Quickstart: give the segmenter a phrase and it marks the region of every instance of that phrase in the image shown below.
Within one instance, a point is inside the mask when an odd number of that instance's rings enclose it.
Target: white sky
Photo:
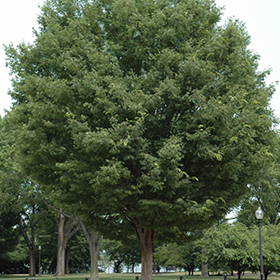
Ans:
[[[251,43],[250,48],[261,55],[260,66],[260,70],[272,68],[274,72],[267,78],[267,83],[272,83],[280,79],[280,15],[280,0],[216,0],[217,6],[225,6],[224,18],[233,16],[238,19],[244,22],[251,37]],[[0,0],[0,73],[1,80],[0,85],[0,115],[4,117],[4,109],[9,109],[11,100],[7,93],[8,90],[11,86],[9,73],[9,69],[5,67],[5,57],[3,44],[7,45],[12,42],[15,45],[21,42],[32,42],[32,27],[37,28],[37,16],[40,11],[38,6],[43,4],[43,0]],[[272,98],[271,107],[275,110],[275,114],[280,118],[280,89],[277,85],[276,92]]]
[[[11,88],[11,85],[9,73],[9,69],[5,67],[5,55],[4,51],[3,44],[8,45],[12,42],[15,46],[22,42],[33,42],[32,31],[32,27],[35,27],[37,30],[37,16],[40,12],[38,5],[43,5],[43,0],[0,0],[0,80],[0,114],[3,118],[4,114],[4,109],[9,110],[10,106],[11,98],[7,94],[9,88]]]

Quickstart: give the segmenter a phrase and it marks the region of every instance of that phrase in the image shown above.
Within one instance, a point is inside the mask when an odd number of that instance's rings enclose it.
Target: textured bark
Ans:
[[[206,277],[210,276],[208,274],[208,264],[202,264],[201,271],[201,277]],[[207,251],[208,250],[204,247],[203,249],[202,247],[202,255],[205,255]]]
[[[207,263],[203,263],[201,267],[201,277],[207,277],[209,276],[208,271],[208,265]],[[204,254],[205,256],[207,252],[207,248],[205,247],[203,247],[201,253],[203,258]],[[204,235],[204,240],[206,240],[206,238],[204,234],[205,234],[205,230],[202,230],[202,235]]]
[[[146,229],[142,228],[138,225],[137,224],[134,228],[135,233],[140,244],[141,250],[142,271],[141,272],[141,280],[152,280],[153,262],[153,257],[154,243],[157,233],[154,231],[150,229]]]
[[[142,264],[141,279],[146,280],[151,280],[152,278],[153,257],[153,246],[149,245],[151,246],[145,246],[145,248],[146,249],[142,250],[142,256],[141,261],[142,259]]]
[[[98,267],[98,259],[100,248],[102,238],[99,234],[97,237],[95,232],[91,232],[91,241],[89,245],[90,250],[91,266],[91,280],[99,280]]]
[[[65,219],[64,215],[61,214],[63,213],[59,213],[57,218],[58,232],[58,238],[57,255],[57,259],[56,276],[64,276],[65,274],[64,266],[65,262],[65,258],[64,239],[64,235],[63,233],[64,229],[64,225]]]
[[[209,276],[208,273],[208,264],[202,264],[201,271],[201,277],[208,277]]]

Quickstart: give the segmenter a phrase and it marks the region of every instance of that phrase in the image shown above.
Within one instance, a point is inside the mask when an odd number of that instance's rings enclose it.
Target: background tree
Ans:
[[[39,240],[37,231],[39,227],[39,223],[42,227],[42,220],[46,221],[46,216],[48,216],[48,209],[41,198],[45,195],[39,190],[39,186],[23,173],[18,160],[18,150],[15,139],[16,135],[15,131],[11,130],[11,125],[9,124],[9,120],[1,120],[1,126],[0,157],[1,161],[0,170],[0,181],[1,203],[2,213],[12,213],[16,219],[19,231],[21,232],[27,246],[29,253],[29,264],[30,270],[29,274],[33,277],[36,273],[37,263],[35,260],[38,255],[38,248],[39,244],[36,244],[36,239]],[[65,250],[67,242],[76,231],[77,231],[78,227],[71,232],[73,226],[77,221],[66,222],[66,226],[64,226],[64,218],[60,219],[58,215],[58,224],[57,228],[60,229],[60,234],[58,239],[57,260],[57,266],[56,270],[59,275],[64,275],[65,263]],[[50,226],[49,220],[45,226]]]
[[[21,258],[16,257],[14,253],[19,247],[20,239],[20,234],[19,229],[20,228],[16,227],[17,223],[15,215],[12,213],[5,213],[5,212],[0,214],[0,245],[1,249],[0,256],[0,271],[3,272],[8,269],[10,270],[15,267],[14,265],[25,259],[22,258],[25,254],[21,254]],[[17,250],[20,251],[22,252],[22,250]]]
[[[6,46],[8,63],[14,76],[13,88],[11,92],[15,105],[9,116],[18,130],[18,147],[26,174],[38,181],[45,191],[55,190],[60,199],[74,205],[76,210],[94,221],[100,220],[98,225],[105,235],[115,230],[117,237],[132,229],[140,244],[142,255],[142,280],[152,279],[153,250],[156,238],[174,239],[201,227],[208,227],[225,214],[229,207],[233,206],[247,190],[247,186],[273,158],[276,134],[272,129],[274,117],[268,104],[274,90],[273,86],[266,86],[265,79],[268,72],[258,72],[258,56],[247,49],[250,39],[243,25],[237,21],[228,21],[224,27],[218,27],[221,12],[211,0],[168,1],[116,0],[109,3],[105,1],[51,0],[46,2],[38,19],[39,25],[33,45]]]
[[[279,200],[280,202],[280,157],[279,150],[280,144],[279,139],[280,141],[279,134],[276,139],[276,149],[274,159],[275,160],[267,164],[255,178],[254,182],[248,186],[249,190],[245,197],[242,199],[237,212],[237,220],[242,223],[246,225],[250,228],[255,224],[255,212],[260,205],[265,213],[264,218],[261,224],[273,224],[277,225],[280,221],[279,217],[280,207]]]
[[[189,275],[193,275],[194,269],[201,265],[197,260],[197,253],[201,253],[201,249],[197,246],[193,240],[184,245],[179,245],[175,243],[169,243],[165,245],[156,248],[155,259],[157,265],[167,268],[170,266],[174,267],[188,271]]]
[[[280,247],[280,228],[279,224],[277,225],[267,225],[262,227],[262,234],[263,254],[263,258],[264,272],[265,280],[267,280],[269,274],[273,272],[278,273],[280,272],[280,267],[279,263],[280,259],[279,253]],[[255,241],[257,245],[258,239],[258,230],[256,227],[254,231]],[[258,266],[255,267],[255,271],[259,271],[259,264],[258,262]],[[259,256],[259,252],[258,250],[258,254]]]
[[[241,273],[251,269],[257,265],[259,259],[257,242],[254,242],[255,240],[252,233],[245,225],[238,223],[233,224],[225,223],[218,227],[214,227],[208,230],[205,234],[205,238],[202,243],[207,249],[206,255],[203,255],[211,270],[220,272],[221,271],[230,272],[237,271],[239,280],[241,277]]]
[[[36,248],[37,252],[36,255],[38,256],[39,252],[38,251],[38,246],[41,245],[41,273],[55,274],[57,261],[57,249],[58,231],[56,219],[56,212],[43,203],[42,202],[42,206],[45,210],[38,214],[38,221],[37,226],[38,226],[36,239],[37,241]]]
[[[71,269],[72,268],[78,269],[80,272],[83,271],[89,271],[91,270],[90,259],[90,254],[87,240],[86,240],[83,232],[81,228],[69,241],[67,244],[66,251],[66,266],[65,273],[68,274],[72,272]]]
[[[258,228],[256,225],[249,228],[240,223],[231,224],[225,223],[218,227],[209,229],[206,233],[206,239],[201,243],[207,247],[207,252],[205,256],[211,270],[214,271],[223,271],[230,272],[237,271],[239,280],[240,279],[241,273],[249,270],[253,272],[258,272],[260,267],[259,250],[259,239]],[[280,244],[279,233],[279,225],[266,225],[262,227],[262,242],[264,270],[265,279],[267,279],[268,275],[273,272],[277,273],[280,269],[279,262],[279,248]]]
[[[56,271],[61,274],[68,273],[69,267],[68,268],[69,261],[68,254],[70,249],[68,245],[68,251],[66,250],[68,241],[74,236],[81,226],[82,231],[89,247],[90,259],[91,280],[99,280],[98,271],[98,260],[102,236],[94,230],[94,224],[91,223],[91,221],[84,220],[79,216],[74,216],[77,212],[72,209],[72,205],[68,205],[62,202],[59,203],[53,194],[50,197],[53,204],[63,208],[68,212],[73,214],[73,216],[64,213],[61,208],[59,210],[54,206],[43,200],[47,206],[55,211],[57,215],[58,237],[57,267]]]
[[[114,263],[114,268],[113,268],[115,273],[120,273],[124,270],[124,266],[129,267],[131,266],[133,271],[133,267],[141,262],[141,257],[139,245],[137,244],[133,238],[129,238],[124,242],[114,240],[104,239],[102,243],[102,249],[108,258],[108,260]]]
[[[121,242],[126,245],[126,252],[124,256],[124,264],[126,267],[128,272],[130,268],[133,274],[135,271],[135,267],[141,263],[141,251],[138,242],[134,239],[136,238],[132,238],[129,243],[124,243],[124,241]]]
[[[70,252],[66,250],[68,241],[74,236],[81,226],[82,230],[89,247],[90,259],[91,280],[99,280],[98,271],[98,260],[102,236],[96,232],[94,224],[86,219],[83,219],[79,216],[74,216],[77,212],[73,209],[72,205],[68,205],[61,201],[59,201],[53,193],[49,197],[54,205],[58,205],[59,209],[54,206],[43,200],[47,206],[55,211],[57,215],[58,237],[57,267],[56,271],[62,275],[64,275],[65,272],[68,273],[68,267],[69,261],[67,253]],[[65,214],[60,207],[62,207],[69,213],[73,215]]]
[[[41,194],[38,190],[38,184],[34,183],[30,178],[23,173],[18,160],[18,149],[15,142],[16,135],[14,131],[10,130],[9,124],[1,119],[0,124],[0,201],[2,213],[12,214],[16,221],[16,223],[20,232],[23,237],[29,252],[29,275],[33,277],[36,273],[35,250],[35,238],[38,219],[38,215],[42,209],[40,202],[40,198]]]
[[[262,222],[264,224],[274,224],[276,225],[280,223],[279,216],[280,208],[279,206],[280,196],[279,179],[277,179],[275,172],[279,172],[279,164],[275,163],[272,170],[264,170],[264,174],[263,178],[269,177],[269,181],[262,180],[258,185],[249,185],[249,191],[239,205],[237,213],[237,220],[247,225],[247,227],[252,227],[255,223],[255,211],[260,205],[265,213],[264,218]]]

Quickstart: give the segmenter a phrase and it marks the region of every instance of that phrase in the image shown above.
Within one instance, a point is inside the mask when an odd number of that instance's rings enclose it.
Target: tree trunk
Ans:
[[[264,273],[264,280],[267,280],[268,279],[268,275],[272,272],[269,270],[265,270]]]
[[[210,276],[208,274],[208,264],[203,263],[201,269],[201,277],[206,277]],[[202,249],[202,259],[204,254],[205,256],[207,252],[207,249],[208,248],[204,247]],[[203,235],[205,231],[203,229],[202,233]],[[205,240],[205,237],[204,238]]]
[[[90,244],[89,245],[90,250],[91,266],[91,280],[99,280],[98,267],[98,259],[100,248],[102,238],[100,235],[98,236],[96,241],[96,234],[95,232],[91,232]]]
[[[134,228],[137,238],[140,244],[141,250],[141,255],[142,253],[141,259],[142,263],[141,280],[152,280],[153,259],[154,242],[157,234],[153,231],[154,230],[141,228],[138,224]]]
[[[65,257],[64,238],[64,228],[65,216],[60,212],[58,215],[57,219],[58,229],[58,242],[57,255],[57,259],[56,276],[65,276]]]
[[[208,264],[202,264],[201,271],[201,277],[208,277],[209,276],[208,273]]]
[[[29,272],[29,276],[31,277],[35,277],[36,275],[35,253],[35,226],[33,223],[31,226],[31,240],[28,236],[27,233],[24,229],[22,222],[21,215],[20,211],[17,215],[19,227],[21,232],[28,247],[29,253],[30,267]],[[33,215],[35,215],[35,208],[33,205]]]
[[[33,246],[30,246],[29,251],[30,267],[29,276],[31,277],[35,277],[36,275],[36,271],[35,256]]]
[[[148,244],[144,241],[141,245],[142,256],[141,258],[142,264],[141,279],[144,280],[152,280],[152,275],[153,257],[153,246],[152,244]],[[142,244],[145,242],[147,244]]]
[[[114,273],[121,273],[120,267],[121,269],[121,264],[122,264],[124,260],[122,259],[120,260],[118,260],[114,261]]]
[[[156,264],[154,262],[154,257],[153,259],[153,273],[156,273]]]
[[[242,271],[239,271],[237,272],[238,276],[238,280],[241,280],[241,277]]]
[[[65,253],[65,274],[69,274],[69,263],[70,253],[71,249],[67,246],[66,250],[65,251],[66,255]]]
[[[30,277],[35,277],[36,273],[35,250],[35,225],[33,221],[31,223],[31,238],[29,247],[30,265]],[[34,219],[35,216],[35,207],[33,204],[32,211],[32,215]]]
[[[102,237],[101,235],[97,235],[97,233],[93,231],[91,231],[91,234],[89,234],[84,224],[83,224],[81,219],[79,217],[79,222],[84,234],[87,241],[89,245],[91,262],[91,280],[99,280],[98,267],[98,260]]]
[[[65,276],[65,251],[68,240],[77,232],[80,227],[79,223],[78,225],[72,232],[72,229],[74,225],[77,221],[77,219],[71,217],[66,223],[64,226],[65,219],[65,215],[61,212],[63,211],[61,209],[60,211],[57,218],[58,230],[58,242],[57,259],[57,263],[56,276]]]

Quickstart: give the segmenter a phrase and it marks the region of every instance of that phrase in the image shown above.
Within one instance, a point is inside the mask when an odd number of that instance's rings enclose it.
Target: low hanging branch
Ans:
[[[59,213],[60,213],[64,216],[70,219],[75,221],[75,222],[79,223],[79,219],[78,216],[76,216],[74,217],[64,213],[62,210],[63,209],[58,209],[52,205],[48,203],[42,198],[41,199],[41,200],[45,205]]]

